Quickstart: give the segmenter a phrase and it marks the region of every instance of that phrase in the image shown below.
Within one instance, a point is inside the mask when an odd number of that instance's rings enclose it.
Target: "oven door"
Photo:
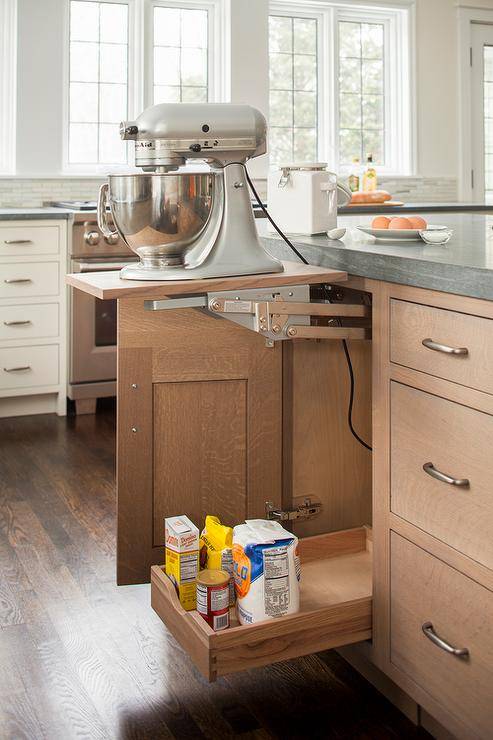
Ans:
[[[106,381],[116,380],[117,300],[101,300],[71,287],[70,384]],[[72,260],[72,272],[83,273],[110,270],[118,270],[133,260],[124,261],[120,259],[103,261],[79,260]]]

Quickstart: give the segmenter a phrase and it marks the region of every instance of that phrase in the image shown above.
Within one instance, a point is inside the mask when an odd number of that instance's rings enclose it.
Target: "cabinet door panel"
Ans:
[[[164,543],[164,516],[185,514],[197,523],[202,523],[207,513],[220,515],[225,524],[234,525],[246,518],[247,483],[246,472],[247,448],[247,382],[242,380],[159,383],[154,385],[154,547]]]

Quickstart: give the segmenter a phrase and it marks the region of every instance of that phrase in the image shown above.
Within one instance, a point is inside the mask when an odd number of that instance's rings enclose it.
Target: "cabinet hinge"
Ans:
[[[311,519],[321,513],[322,505],[320,502],[312,502],[310,498],[306,498],[302,504],[296,508],[291,510],[283,510],[275,507],[273,503],[269,501],[265,503],[266,518],[270,520],[282,521],[303,520]]]

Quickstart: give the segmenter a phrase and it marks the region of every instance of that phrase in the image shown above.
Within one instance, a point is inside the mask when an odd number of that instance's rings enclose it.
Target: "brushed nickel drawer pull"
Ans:
[[[31,320],[17,320],[13,321],[5,321],[3,322],[5,326],[18,326],[29,325],[32,323]]]
[[[430,338],[426,338],[422,340],[422,345],[429,349],[447,354],[463,356],[468,355],[468,348],[464,347],[454,347],[437,342]]]
[[[19,239],[15,240],[4,240],[4,244],[11,245],[27,244],[31,244],[33,240],[27,239]]]
[[[27,278],[21,279],[23,278],[20,278],[16,279],[4,279],[4,283],[8,284],[25,283],[31,283],[32,279]]]
[[[6,368],[4,366],[3,370],[8,373],[13,372],[18,372],[31,370],[31,366],[18,366],[20,367]]]
[[[428,462],[423,465],[423,469],[427,474],[436,479],[447,484],[458,487],[462,487],[464,488],[469,487],[470,483],[469,479],[460,479],[454,478],[440,471],[435,468],[432,462]]]
[[[452,645],[440,637],[435,631],[432,622],[428,621],[422,624],[422,630],[425,636],[434,644],[446,652],[457,657],[465,658],[469,657],[469,650],[466,648],[457,648]]]

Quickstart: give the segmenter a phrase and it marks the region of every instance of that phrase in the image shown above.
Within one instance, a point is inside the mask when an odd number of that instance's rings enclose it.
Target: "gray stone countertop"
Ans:
[[[45,207],[41,208],[0,208],[0,221],[5,220],[40,220],[49,219],[53,220],[62,219],[70,219],[73,215],[73,211],[51,207]]]
[[[493,216],[464,213],[460,214],[442,213],[437,218],[429,219],[429,223],[448,225],[454,232],[451,240],[444,246],[428,245],[422,242],[377,242],[373,244],[335,241],[323,236],[304,237],[299,235],[290,239],[311,264],[341,269],[352,275],[479,298],[493,300]],[[283,259],[293,259],[292,252],[280,238],[267,234],[264,246],[273,254]],[[369,225],[371,220],[368,216],[351,216],[338,218],[338,226]],[[266,221],[257,222],[261,235],[266,234]]]

